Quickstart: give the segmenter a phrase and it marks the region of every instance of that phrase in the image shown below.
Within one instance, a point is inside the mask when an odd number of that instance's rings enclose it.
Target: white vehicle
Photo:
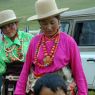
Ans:
[[[62,28],[61,26],[62,31],[64,31],[68,33],[69,35],[73,36],[79,47],[82,60],[83,70],[84,68],[84,73],[85,73],[88,84],[88,88],[91,89],[95,90],[95,7],[91,8],[89,8],[75,11],[71,11],[65,12],[61,14],[61,24]]]

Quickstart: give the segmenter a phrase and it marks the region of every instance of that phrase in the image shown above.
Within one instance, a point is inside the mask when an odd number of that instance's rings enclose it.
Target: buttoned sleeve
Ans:
[[[72,39],[70,36],[69,41],[70,45],[69,43],[70,47],[69,45],[70,51],[70,60],[72,72],[76,83],[78,88],[78,95],[87,95],[88,92],[86,79],[85,76],[82,66],[82,64],[80,54],[79,49],[76,43],[73,39],[73,37]]]
[[[17,82],[16,88],[14,94],[15,95],[27,95],[25,94],[26,90],[26,85],[29,73],[30,69],[32,64],[31,65],[32,59],[32,47],[31,49],[32,45],[32,41],[31,40],[28,50],[26,57],[26,60],[23,66],[23,68],[20,75],[19,80]]]
[[[5,73],[6,69],[6,63],[4,61],[6,58],[5,54],[3,50],[4,46],[3,48],[3,44],[4,43],[0,42],[0,75],[3,75]]]
[[[1,59],[0,60],[0,75],[4,74],[6,70],[6,66],[5,62]]]

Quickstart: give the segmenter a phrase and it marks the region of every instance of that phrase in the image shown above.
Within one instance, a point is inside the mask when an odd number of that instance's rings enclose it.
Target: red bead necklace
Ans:
[[[54,57],[54,55],[58,46],[59,40],[59,33],[55,35],[53,41],[54,39],[54,44],[51,49],[50,53],[47,52],[46,42],[45,35],[43,35],[41,39],[38,43],[34,57],[34,64],[37,65],[42,68],[46,67],[52,64]],[[42,47],[44,52],[44,56],[43,61],[44,64],[41,64],[38,59],[38,55],[41,43],[42,43]]]
[[[23,61],[24,59],[23,52],[22,54],[23,46],[22,48],[23,41],[19,39],[21,43],[22,44],[18,47],[15,45],[12,46],[8,48],[6,48],[6,43],[7,43],[3,37],[4,45],[4,50],[6,54],[6,57],[10,59],[11,62],[19,60],[17,61]],[[15,55],[13,51],[15,50],[15,48],[17,52],[17,56]],[[18,35],[17,33],[14,39],[17,37],[18,37]]]

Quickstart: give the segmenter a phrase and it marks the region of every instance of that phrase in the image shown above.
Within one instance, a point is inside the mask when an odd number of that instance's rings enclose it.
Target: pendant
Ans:
[[[43,60],[44,64],[47,66],[50,64],[51,60],[50,56],[46,56]]]

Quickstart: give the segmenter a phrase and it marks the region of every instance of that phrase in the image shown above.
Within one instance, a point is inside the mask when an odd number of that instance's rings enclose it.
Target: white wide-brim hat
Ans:
[[[29,21],[38,20],[46,18],[52,16],[59,14],[68,10],[70,8],[64,8],[58,9],[57,5],[55,1],[56,0],[37,0],[35,4],[36,15],[30,17],[26,20]]]
[[[15,22],[20,20],[22,18],[17,18],[16,15],[13,10],[3,10],[5,11],[1,11],[0,14],[0,27],[2,27],[2,26],[7,24],[10,23]]]

